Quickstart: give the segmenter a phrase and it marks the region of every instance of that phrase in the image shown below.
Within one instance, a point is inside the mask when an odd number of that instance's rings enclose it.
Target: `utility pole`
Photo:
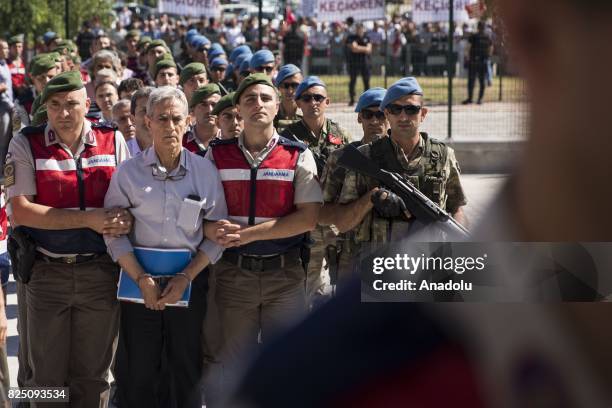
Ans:
[[[448,73],[448,138],[451,139],[452,135],[452,120],[453,98],[453,80],[455,68],[454,53],[454,0],[449,0],[449,22],[448,45],[447,65]]]
[[[70,38],[69,31],[70,33],[69,26],[69,0],[65,0],[65,39],[70,39]]]
[[[263,41],[263,26],[262,22],[263,18],[263,9],[262,11],[263,5],[263,0],[259,0],[258,3],[259,10],[258,11],[258,23],[259,43],[259,49],[262,49]]]

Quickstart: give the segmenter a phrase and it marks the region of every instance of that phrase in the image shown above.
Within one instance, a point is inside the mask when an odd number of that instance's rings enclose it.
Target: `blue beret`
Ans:
[[[285,79],[294,75],[302,72],[299,67],[293,64],[287,64],[282,66],[278,72],[274,82],[275,86],[278,87]]]
[[[384,111],[385,107],[394,101],[404,96],[411,95],[424,95],[422,90],[415,77],[406,77],[399,80],[389,87],[387,91],[385,96],[380,105],[380,110]]]
[[[221,55],[225,55],[225,52],[223,48],[215,47],[214,45],[216,44],[213,44],[207,53],[208,59],[211,60]]]
[[[248,55],[242,62],[240,66],[239,72],[240,74],[246,71],[249,71],[251,61],[253,56]]]
[[[252,54],[252,52],[249,46],[247,45],[240,45],[232,50],[232,51],[229,58],[230,62],[234,63],[237,57],[244,53],[248,53]]]
[[[199,49],[204,46],[210,43],[210,42],[205,36],[199,35],[197,35],[192,37],[190,41],[190,46],[191,44],[192,48]]]
[[[247,53],[243,53],[238,56],[233,62],[234,67],[239,73],[242,64],[245,59],[250,58],[253,54],[249,52]]]
[[[194,36],[198,35],[199,33],[197,29],[194,28],[187,31],[186,36],[187,41],[188,41]]]
[[[367,108],[373,106],[379,107],[386,93],[386,89],[378,87],[374,87],[376,88],[371,88],[366,91],[360,96],[354,112],[361,112],[362,109]]]
[[[229,63],[226,69],[225,75],[224,79],[233,79],[233,74],[234,68],[232,63]]]
[[[47,44],[51,41],[57,37],[57,35],[55,32],[49,31],[43,35],[43,41]]]
[[[296,90],[295,95],[294,94],[295,99],[298,99],[303,92],[310,88],[314,86],[321,86],[326,88],[325,84],[319,77],[315,76],[308,76],[302,81]]]
[[[221,57],[216,57],[218,58],[214,58],[210,63],[211,68],[214,67],[225,65],[226,66],[228,65],[228,61],[225,58]]]
[[[266,49],[263,49],[256,52],[253,56],[250,61],[250,68],[255,69],[265,64],[271,63],[275,63],[275,58],[274,54],[270,51]]]

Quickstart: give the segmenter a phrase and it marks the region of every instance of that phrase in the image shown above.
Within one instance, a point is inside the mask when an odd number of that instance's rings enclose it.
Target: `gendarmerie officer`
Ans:
[[[324,204],[320,212],[319,225],[333,225],[338,229],[345,230],[344,224],[351,221],[346,217],[347,209],[337,203],[343,188],[346,170],[336,164],[342,154],[343,148],[336,150],[330,154],[320,179],[322,188]],[[363,130],[363,139],[350,143],[356,147],[373,142],[382,137],[387,137],[389,125],[384,113],[378,109],[386,93],[385,88],[371,88],[363,93],[359,98],[355,111],[357,115],[357,119]],[[326,252],[331,284],[346,282],[351,275],[350,263],[359,249],[352,231],[339,234],[336,245],[330,245],[326,248]]]
[[[460,223],[466,223],[462,207],[467,204],[459,176],[460,170],[452,148],[420,131],[420,125],[425,119],[428,111],[424,104],[423,91],[415,78],[407,77],[396,82],[389,88],[380,104],[380,110],[384,112],[390,126],[389,137],[383,137],[369,144],[359,147],[360,152],[377,163],[380,168],[399,173],[405,177],[430,199],[448,212]],[[406,236],[411,222],[402,211],[401,198],[384,188],[380,188],[377,181],[352,171],[347,171],[338,203],[343,205],[338,214],[343,214],[337,223],[341,232],[348,231],[355,228],[355,241],[361,245],[368,243],[376,246]]]
[[[330,103],[325,83],[319,78],[315,76],[309,76],[302,81],[295,92],[295,98],[297,105],[303,113],[303,119],[289,126],[281,133],[284,137],[296,139],[306,144],[313,154],[317,164],[318,175],[321,175],[325,164],[330,154],[337,149],[351,142],[351,135],[336,122],[326,117],[325,112]],[[325,294],[325,283],[321,273],[326,247],[335,244],[336,234],[327,226],[319,226],[310,234],[313,242],[311,256],[308,268],[308,274],[307,291],[309,299],[312,303],[317,303],[317,297]]]
[[[281,97],[281,102],[278,113],[275,118],[274,124],[278,132],[282,133],[286,127],[300,121],[303,117],[299,112],[294,96],[298,86],[303,80],[302,70],[293,64],[286,64],[280,68],[274,82],[280,93]]]
[[[321,203],[321,191],[317,180],[316,166],[312,153],[301,143],[289,140],[277,134],[273,126],[273,120],[278,110],[279,102],[277,92],[267,75],[257,72],[249,76],[240,84],[233,101],[244,121],[244,130],[238,138],[213,142],[206,156],[213,159],[220,172],[228,208],[229,220],[240,225],[238,247],[227,249],[219,262],[215,265],[217,301],[224,342],[223,362],[230,382],[238,375],[236,370],[253,356],[258,346],[258,334],[264,343],[306,312],[305,277],[304,265],[307,255],[304,247],[305,233],[315,227]]]
[[[22,253],[17,262],[22,265],[35,256],[31,270],[20,270],[24,284],[30,274],[25,293],[27,307],[25,319],[28,357],[32,372],[25,382],[28,387],[69,387],[71,407],[105,406],[109,395],[108,373],[118,326],[118,303],[116,299],[118,268],[107,254],[101,233],[117,235],[128,233],[131,219],[126,210],[105,210],[103,206],[105,194],[116,166],[130,156],[127,147],[121,135],[110,128],[93,125],[84,118],[90,104],[78,71],[69,71],[56,76],[47,83],[41,97],[41,102],[47,105],[48,125],[24,128],[11,142],[4,171],[13,225],[26,233],[33,242],[30,252]]]
[[[220,90],[217,84],[212,83],[199,88],[194,91],[189,102],[189,109],[195,123],[188,129],[183,137],[183,147],[193,153],[204,155],[211,141],[219,136],[219,129],[217,125],[216,117],[212,112],[215,106],[221,98]]]

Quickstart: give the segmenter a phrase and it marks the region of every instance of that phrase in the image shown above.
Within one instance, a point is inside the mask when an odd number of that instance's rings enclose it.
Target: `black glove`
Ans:
[[[407,209],[403,200],[396,194],[384,188],[381,188],[372,194],[371,200],[376,210],[381,217],[388,218],[393,218],[401,216]],[[386,194],[385,198],[382,197]]]

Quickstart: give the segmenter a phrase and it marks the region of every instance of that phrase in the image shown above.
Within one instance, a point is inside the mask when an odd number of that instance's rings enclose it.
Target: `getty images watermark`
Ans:
[[[612,243],[500,242],[487,243],[467,242],[426,243],[398,242],[393,245],[360,254],[355,266],[361,278],[361,299],[365,302],[433,302],[441,301],[468,302],[522,302],[609,301],[612,297]]]
[[[417,272],[433,272],[442,271],[461,275],[468,271],[481,271],[485,269],[485,264],[488,254],[477,257],[455,257],[427,256],[423,254],[417,257],[406,254],[397,254],[393,257],[377,257],[373,258],[372,272],[376,275],[381,275],[388,271],[402,271],[409,276],[414,277]],[[372,288],[377,291],[471,291],[474,283],[461,279],[457,280],[451,279],[441,282],[435,282],[424,279],[403,279],[393,282],[387,282],[382,279],[375,279]]]

